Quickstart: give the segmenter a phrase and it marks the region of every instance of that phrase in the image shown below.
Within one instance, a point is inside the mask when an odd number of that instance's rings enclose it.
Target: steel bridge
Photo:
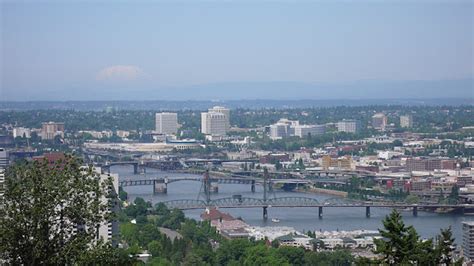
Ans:
[[[211,199],[211,179],[207,171],[202,179],[204,191],[203,192],[204,199],[182,199],[162,202],[169,208],[175,208],[183,210],[198,209],[202,209],[214,207],[223,208],[263,208],[263,219],[268,219],[268,207],[291,208],[298,208],[302,207],[311,208],[318,208],[318,215],[321,219],[323,215],[323,208],[346,208],[351,207],[356,208],[365,208],[366,213],[366,217],[370,217],[371,213],[371,207],[386,208],[397,208],[412,209],[414,217],[418,215],[418,209],[428,209],[433,210],[440,209],[450,209],[459,210],[463,212],[467,209],[474,210],[474,204],[452,205],[454,204],[417,204],[395,203],[365,202],[356,201],[340,198],[333,198],[322,201],[313,198],[303,197],[288,197],[268,198],[267,193],[269,185],[268,171],[265,168],[263,182],[263,199],[244,197],[237,195],[227,198]]]
[[[454,209],[463,212],[467,209],[474,209],[474,204],[464,204],[460,205],[446,204],[415,204],[393,203],[361,202],[346,200],[339,198],[333,198],[323,201],[318,201],[317,199],[305,197],[288,197],[270,198],[266,200],[262,199],[242,197],[231,197],[229,198],[220,198],[208,201],[202,200],[185,199],[168,201],[162,202],[169,208],[174,208],[183,210],[200,209],[204,209],[212,207],[225,208],[262,208],[264,220],[268,217],[268,212],[267,208],[271,207],[286,208],[299,208],[303,207],[312,208],[318,208],[318,215],[321,219],[323,215],[323,208],[346,208],[350,207],[357,208],[365,208],[367,218],[371,215],[371,207],[384,208],[395,208],[412,209],[413,215],[417,216],[419,209],[431,210],[442,209]]]
[[[167,185],[171,183],[183,181],[189,181],[204,182],[206,178],[198,177],[186,177],[168,178],[157,178],[134,180],[124,180],[119,182],[120,187],[138,186],[142,186],[153,185],[153,190],[154,194],[159,193],[167,193]],[[255,184],[263,184],[265,180],[252,178],[230,177],[208,177],[210,184],[239,184],[250,185],[251,192],[255,192]],[[300,185],[312,183],[307,180],[283,179],[275,179],[273,180],[269,180],[267,186],[271,191],[274,184],[287,184]],[[213,192],[217,192],[217,187],[215,187]]]

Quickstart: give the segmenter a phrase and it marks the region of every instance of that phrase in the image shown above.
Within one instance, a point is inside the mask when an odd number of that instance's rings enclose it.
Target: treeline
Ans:
[[[266,109],[231,109],[231,125],[243,128],[253,128],[273,124],[281,118],[295,119],[304,124],[317,124],[334,123],[344,119],[355,119],[360,120],[363,128],[370,124],[371,116],[377,112],[383,112],[388,116],[389,122],[399,126],[399,115],[410,114],[414,117],[415,126],[412,131],[430,133],[457,130],[464,126],[473,126],[474,120],[472,114],[474,110],[473,106],[403,106],[393,105],[391,106],[361,106],[353,107],[345,106],[318,108]],[[155,110],[114,110],[109,112],[103,111],[48,110],[30,110],[26,111],[0,111],[0,122],[34,128],[41,127],[41,122],[54,121],[61,121],[66,123],[66,129],[74,131],[81,130],[152,130],[155,126]],[[183,125],[183,129],[200,129],[200,112],[206,110],[180,110],[178,114],[178,122]]]

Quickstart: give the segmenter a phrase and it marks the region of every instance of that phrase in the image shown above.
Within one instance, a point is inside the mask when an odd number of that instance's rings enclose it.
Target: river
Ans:
[[[323,208],[323,218],[319,220],[317,208],[268,208],[268,221],[262,220],[262,208],[232,209],[221,209],[236,217],[240,217],[250,225],[263,226],[291,226],[301,231],[314,230],[354,230],[358,229],[375,230],[382,227],[382,219],[392,210],[388,208],[371,208],[371,218],[365,218],[365,208]],[[425,238],[435,237],[439,232],[440,228],[452,227],[454,235],[458,244],[462,242],[461,221],[474,221],[474,216],[469,216],[449,214],[438,214],[419,211],[417,217],[413,216],[411,211],[401,211],[406,224],[413,225],[420,235]],[[125,187],[125,191],[129,193],[129,199],[133,201],[134,197],[141,197],[154,204],[163,201],[182,199],[197,199],[201,188],[201,183],[193,181],[181,181],[168,184],[168,194],[154,194],[152,186]],[[119,174],[120,180],[131,179],[151,179],[155,177],[167,177],[171,179],[177,177],[189,176],[196,177],[196,175],[164,172],[154,169],[148,168],[146,174],[134,175],[132,166],[112,166],[111,172]],[[263,198],[263,187],[257,185],[255,193],[250,192],[250,185],[243,185],[219,184],[219,192],[211,195],[212,199],[230,197],[238,193],[244,197]],[[329,195],[317,194],[312,194],[293,192],[276,191],[269,194],[269,197],[299,196],[315,198],[320,201],[334,197]],[[186,216],[199,220],[202,210],[185,210]],[[271,223],[271,218],[280,218],[280,223]]]

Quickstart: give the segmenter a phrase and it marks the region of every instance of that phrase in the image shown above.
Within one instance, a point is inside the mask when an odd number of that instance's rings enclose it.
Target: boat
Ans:
[[[272,218],[272,222],[277,223],[279,223],[281,221],[277,218]]]

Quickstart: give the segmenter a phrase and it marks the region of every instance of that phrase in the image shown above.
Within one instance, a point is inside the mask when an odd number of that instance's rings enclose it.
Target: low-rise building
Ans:
[[[313,238],[311,238],[305,235],[296,233],[297,234],[290,234],[278,237],[276,239],[280,245],[281,246],[302,247],[307,250],[313,250],[313,246],[312,242]]]

